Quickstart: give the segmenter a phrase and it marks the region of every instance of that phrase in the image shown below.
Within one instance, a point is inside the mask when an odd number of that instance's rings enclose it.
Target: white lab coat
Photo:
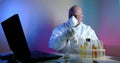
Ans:
[[[66,41],[67,41],[66,37],[61,36],[65,34],[64,33],[67,29],[72,28],[68,20],[67,22],[56,27],[53,31],[51,36],[49,40],[49,48],[51,48],[57,51],[62,52],[66,52],[66,48],[68,47],[66,47],[67,43]],[[80,38],[84,39],[89,38],[92,40],[98,40],[98,39],[94,31],[90,26],[86,25],[82,22],[77,26],[78,27],[73,28],[75,32],[74,38],[70,39],[69,40],[69,46],[70,44],[72,45],[68,48],[72,50],[69,51],[73,52],[74,49],[78,47],[78,42],[81,42],[79,40]]]

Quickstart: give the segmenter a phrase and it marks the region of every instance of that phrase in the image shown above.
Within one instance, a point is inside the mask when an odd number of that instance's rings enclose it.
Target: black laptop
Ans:
[[[20,15],[16,14],[12,16],[6,20],[1,23],[2,27],[4,32],[10,48],[14,54],[16,59],[20,61],[27,62],[34,62],[45,61],[53,59],[57,59],[61,57],[61,56],[53,54],[40,51],[31,51],[33,52],[30,51],[28,46],[27,43],[23,30],[20,22],[19,16]]]

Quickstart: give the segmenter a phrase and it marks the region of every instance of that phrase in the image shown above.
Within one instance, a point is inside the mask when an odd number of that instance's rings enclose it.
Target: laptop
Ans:
[[[30,61],[34,62],[45,61],[53,59],[57,59],[61,57],[62,56],[53,54],[40,51],[30,51],[30,50],[27,43],[24,33],[22,27],[19,17],[19,16],[20,15],[16,14],[12,16],[1,23],[2,27],[8,43],[10,48],[14,54],[16,59],[20,61],[28,62],[32,62]]]

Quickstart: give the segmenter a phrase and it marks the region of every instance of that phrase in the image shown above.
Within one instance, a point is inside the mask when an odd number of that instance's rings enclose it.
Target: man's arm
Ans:
[[[65,48],[66,44],[68,39],[74,35],[74,31],[71,29],[67,29],[69,30],[62,31],[63,28],[62,27],[58,27],[54,29],[50,38],[49,43],[49,47],[55,50],[59,51]]]
[[[91,38],[93,40],[98,40],[98,38],[94,30],[89,26],[87,36],[88,34],[89,38]]]

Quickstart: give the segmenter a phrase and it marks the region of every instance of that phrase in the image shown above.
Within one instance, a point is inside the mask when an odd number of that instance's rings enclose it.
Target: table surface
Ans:
[[[62,59],[62,58],[54,60],[51,60],[43,62],[37,62],[40,63],[120,63],[120,58],[111,56],[105,56],[103,60],[103,58],[101,59],[89,59],[91,58],[83,59],[84,58],[81,59],[77,58],[74,54],[70,54],[71,58],[68,60]],[[0,63],[7,63],[7,60],[0,60]],[[62,54],[57,54],[60,55],[64,55]],[[114,60],[114,58],[115,58],[115,59]]]

